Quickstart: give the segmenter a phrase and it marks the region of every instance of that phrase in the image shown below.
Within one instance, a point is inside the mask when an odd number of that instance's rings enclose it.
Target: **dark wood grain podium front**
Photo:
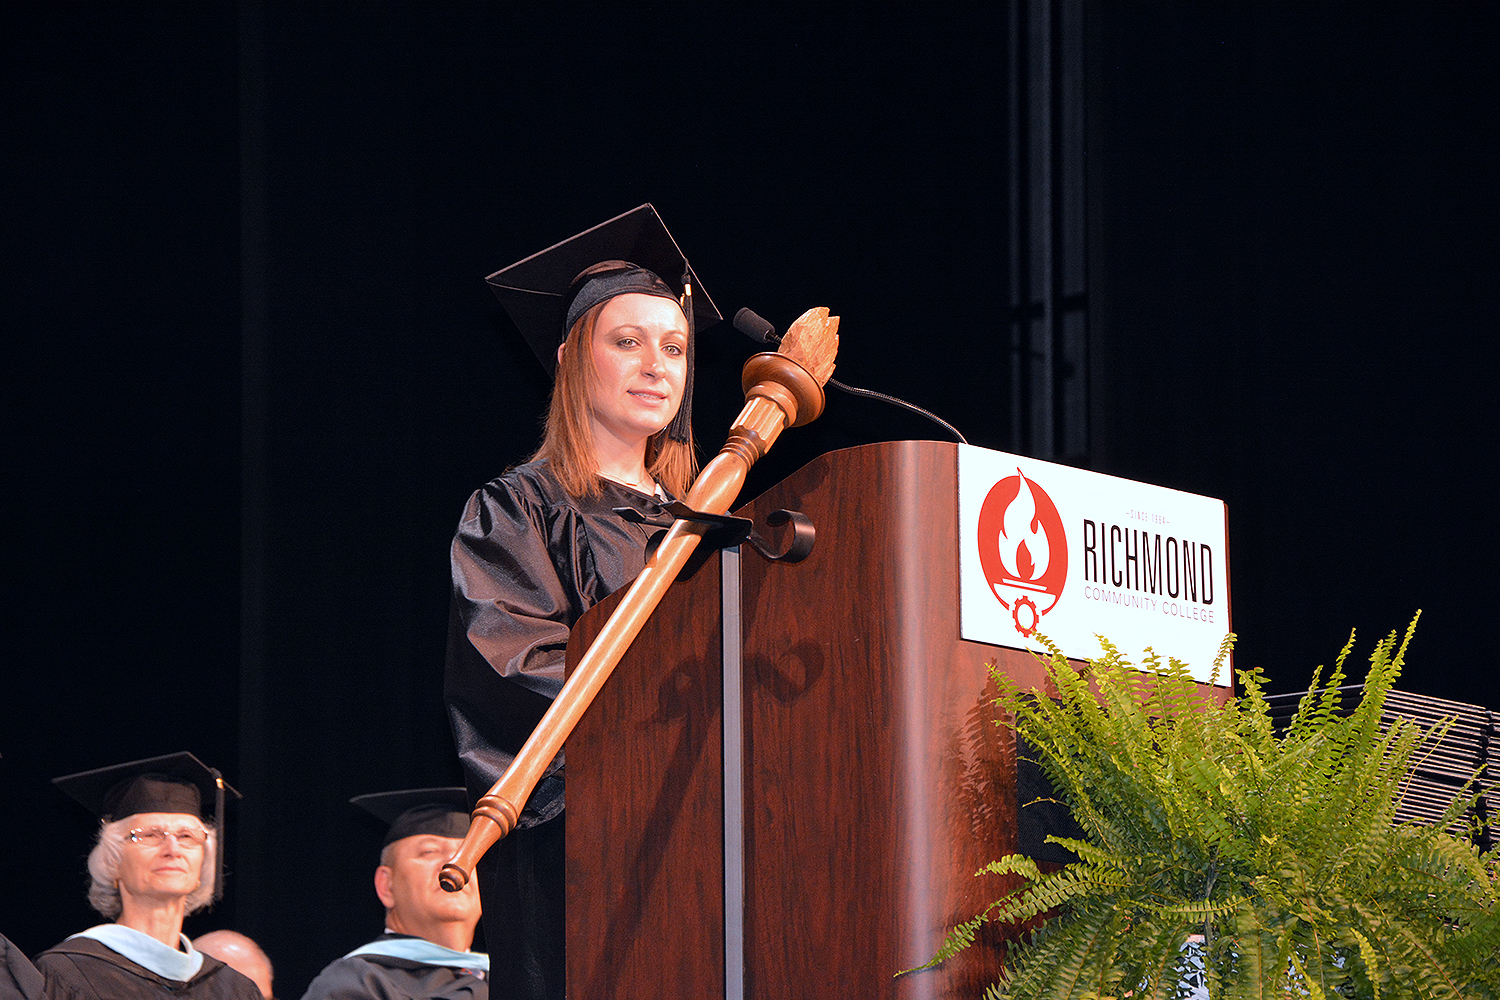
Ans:
[[[568,981],[571,998],[974,997],[999,976],[1000,943],[985,939],[939,969],[893,978],[932,956],[950,924],[970,917],[1001,892],[1003,882],[973,877],[978,867],[1017,848],[1014,750],[993,721],[991,662],[1025,685],[1040,684],[1043,672],[1030,654],[959,640],[957,446],[938,442],[895,442],[833,452],[814,461],[738,512],[758,522],[777,509],[801,510],[817,527],[814,551],[801,563],[769,562],[747,547],[714,554],[671,591],[567,741]],[[611,600],[589,614],[575,630],[569,656],[576,660],[613,605]]]

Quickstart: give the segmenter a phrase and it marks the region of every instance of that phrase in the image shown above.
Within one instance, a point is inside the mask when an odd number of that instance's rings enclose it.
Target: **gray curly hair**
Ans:
[[[94,846],[86,860],[90,879],[87,902],[106,919],[115,920],[122,914],[122,899],[118,884],[122,857],[131,827],[131,817],[102,823]],[[215,887],[217,838],[213,824],[204,823],[208,835],[201,864],[199,885],[187,898],[186,913],[193,913],[207,906],[212,899]]]

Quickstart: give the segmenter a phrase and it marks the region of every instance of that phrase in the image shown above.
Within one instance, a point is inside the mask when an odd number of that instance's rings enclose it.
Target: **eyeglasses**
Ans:
[[[208,833],[202,829],[182,828],[175,830],[169,830],[159,827],[131,829],[128,834],[128,839],[135,843],[150,847],[160,847],[170,835],[179,846],[201,847],[205,845]]]

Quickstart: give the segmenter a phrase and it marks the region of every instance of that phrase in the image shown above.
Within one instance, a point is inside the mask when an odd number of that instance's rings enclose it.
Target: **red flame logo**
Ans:
[[[1067,573],[1067,546],[1062,520],[1052,500],[1038,484],[1029,480],[1017,468],[1017,474],[995,483],[982,504],[978,521],[978,542],[982,569],[995,597],[1010,610],[1018,632],[1027,637],[1036,631],[1041,617],[1053,608],[1061,596]]]

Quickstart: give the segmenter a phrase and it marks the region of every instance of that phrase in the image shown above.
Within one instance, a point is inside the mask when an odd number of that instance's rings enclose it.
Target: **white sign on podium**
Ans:
[[[1226,507],[1220,500],[966,445],[959,445],[960,590],[962,639],[1009,647],[1040,650],[1032,636],[1042,632],[1072,658],[1093,659],[1103,652],[1096,636],[1104,636],[1137,665],[1145,648],[1187,662],[1195,679],[1208,683],[1219,645],[1230,630]],[[1217,683],[1230,685],[1227,663]]]

